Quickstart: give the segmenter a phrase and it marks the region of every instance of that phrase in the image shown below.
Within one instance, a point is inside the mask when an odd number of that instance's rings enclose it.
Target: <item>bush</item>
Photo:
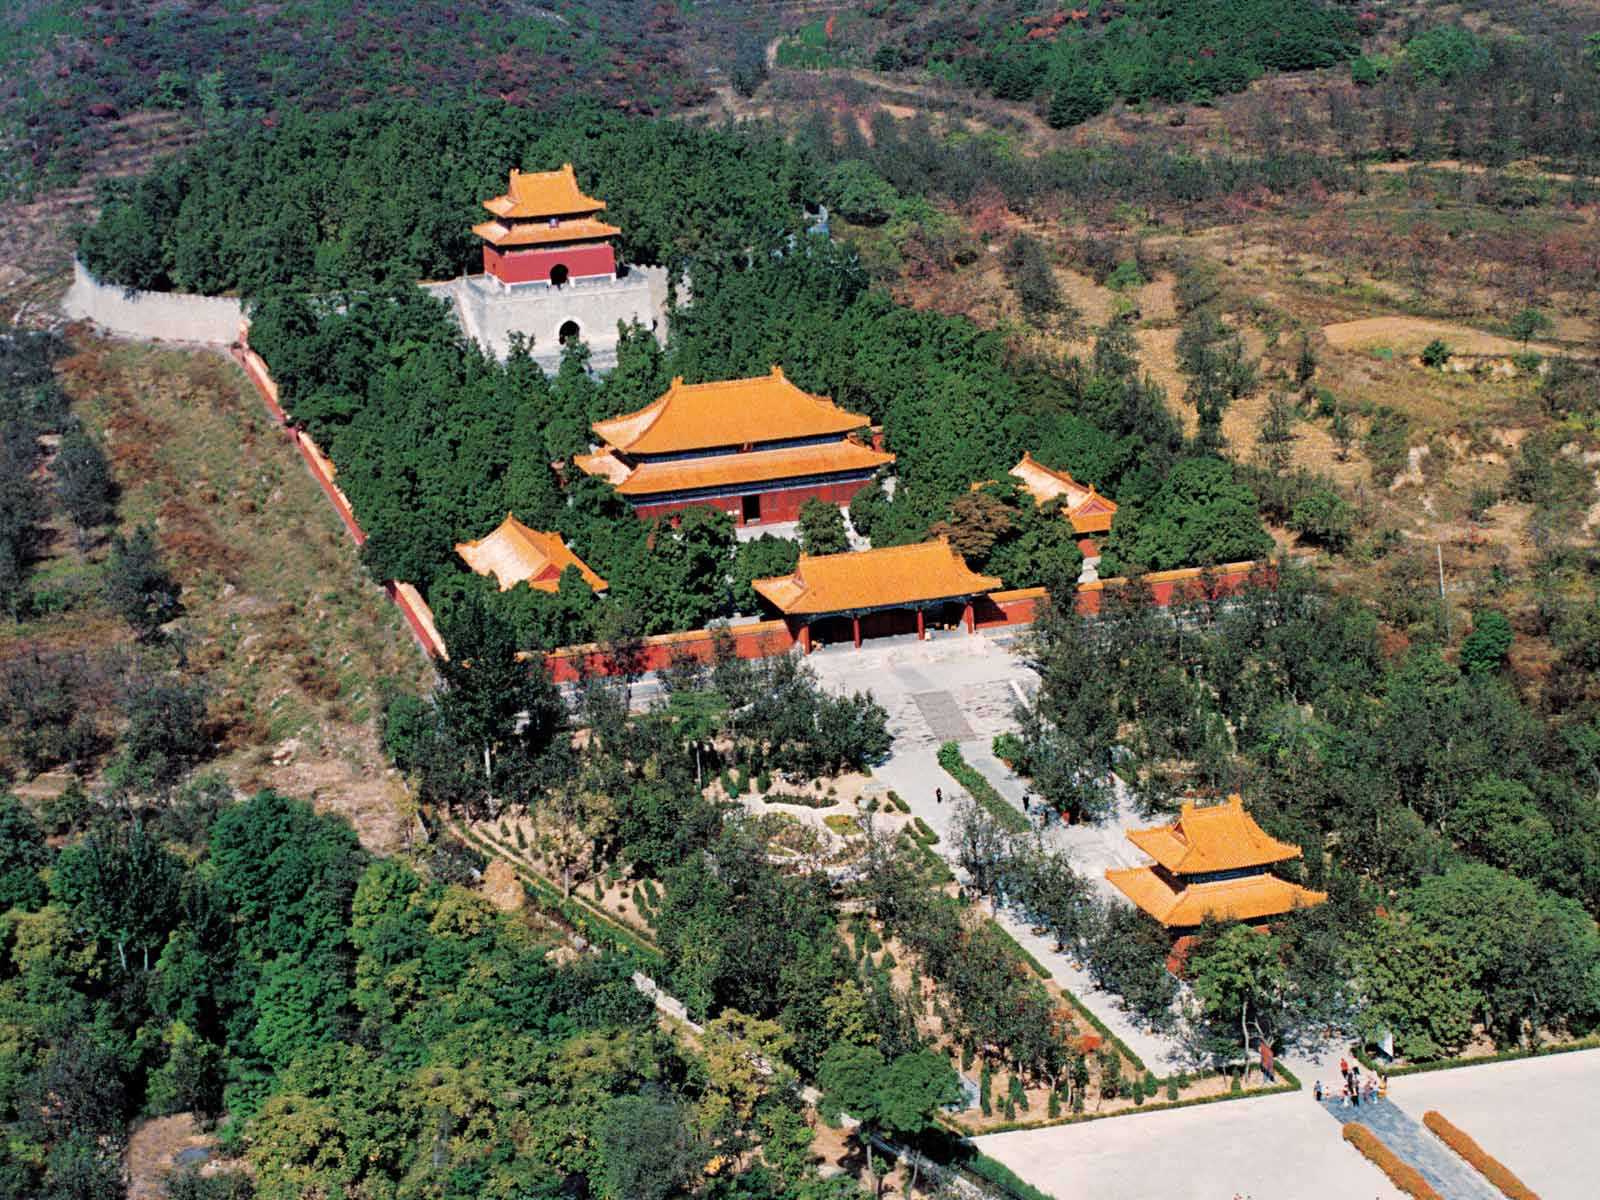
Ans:
[[[924,846],[930,847],[940,842],[940,837],[926,822],[922,817],[918,816],[913,819],[920,840]]]
[[[1343,1137],[1387,1175],[1397,1188],[1418,1200],[1442,1200],[1438,1193],[1431,1187],[1417,1170],[1401,1160],[1384,1142],[1364,1126],[1351,1122],[1343,1126]]]
[[[1024,753],[1024,746],[1020,737],[1016,733],[1006,732],[998,735],[992,740],[991,751],[996,758],[1013,765],[1022,761]]]
[[[1452,348],[1441,339],[1435,338],[1428,343],[1421,352],[1421,360],[1426,367],[1437,369],[1444,367],[1448,362],[1452,354]]]
[[[1460,653],[1461,665],[1473,675],[1491,674],[1504,664],[1513,640],[1513,633],[1509,620],[1501,613],[1490,608],[1474,613],[1472,629],[1463,642]]]
[[[1305,538],[1334,550],[1341,550],[1347,545],[1352,534],[1355,517],[1354,507],[1333,489],[1324,487],[1313,491],[1296,502],[1289,516],[1288,525]]]
[[[1505,1166],[1482,1149],[1474,1139],[1455,1126],[1436,1111],[1425,1112],[1423,1120],[1425,1126],[1511,1200],[1539,1200],[1538,1196]]]

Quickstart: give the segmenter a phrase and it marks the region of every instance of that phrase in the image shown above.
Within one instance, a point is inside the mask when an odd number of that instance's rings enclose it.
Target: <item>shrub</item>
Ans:
[[[1426,367],[1437,369],[1441,368],[1447,364],[1452,354],[1452,348],[1441,339],[1435,338],[1428,343],[1421,352],[1421,360]]]
[[[1004,828],[1013,833],[1029,833],[1032,827],[1027,817],[1008,803],[981,774],[965,762],[961,755],[958,743],[950,741],[942,744],[937,753],[938,763],[948,773],[970,794],[975,802],[986,811]]]
[[[1435,1110],[1425,1112],[1423,1120],[1425,1126],[1511,1200],[1539,1200],[1538,1196],[1513,1173],[1495,1158],[1484,1151],[1474,1139],[1451,1123]]]
[[[994,738],[991,745],[991,750],[995,757],[1007,763],[1015,764],[1023,760],[1024,747],[1020,737],[1016,734],[1011,732],[1003,732]]]
[[[1352,533],[1355,519],[1355,511],[1352,505],[1331,488],[1319,487],[1297,501],[1289,515],[1288,526],[1308,539],[1334,550],[1343,549],[1348,543]]]
[[[769,771],[764,770],[759,773],[756,779],[756,790],[764,795],[769,792],[772,784],[772,779]]]
[[[1105,281],[1105,286],[1114,291],[1121,291],[1143,287],[1146,282],[1139,270],[1137,263],[1132,260],[1124,260],[1112,271]]]
[[[1397,1188],[1418,1200],[1442,1200],[1438,1193],[1432,1188],[1417,1170],[1401,1160],[1384,1142],[1364,1126],[1351,1122],[1343,1126],[1343,1137],[1387,1175]]]
[[[1169,1078],[1165,1084],[1166,1098],[1168,1102],[1176,1102],[1179,1098],[1179,1090],[1176,1078]]]
[[[924,846],[930,847],[940,842],[940,837],[926,822],[922,817],[918,816],[913,819],[920,840]]]

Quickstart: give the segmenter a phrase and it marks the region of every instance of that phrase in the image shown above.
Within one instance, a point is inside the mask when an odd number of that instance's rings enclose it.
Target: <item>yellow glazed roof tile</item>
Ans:
[[[1127,838],[1173,874],[1193,874],[1262,866],[1301,857],[1301,848],[1273,839],[1244,809],[1241,796],[1235,794],[1222,804],[1205,806],[1184,802],[1178,820],[1170,825],[1128,831]]]
[[[579,469],[610,481],[621,494],[635,496],[733,486],[799,477],[875,469],[894,460],[895,456],[846,440],[826,444],[711,456],[677,461],[640,463],[632,469],[611,452],[573,457]]]
[[[751,445],[768,441],[846,433],[870,425],[869,417],[845,411],[827,398],[810,395],[787,380],[780,367],[774,366],[768,376],[688,385],[676,377],[666,393],[644,409],[613,419],[594,423],[593,430],[604,443],[628,453],[641,455],[664,454],[717,447]]]
[[[1116,504],[1090,486],[1079,483],[1067,472],[1050,468],[1033,459],[1030,452],[1025,452],[1023,458],[1010,472],[1034,498],[1039,506],[1058,498],[1063,500],[1063,510],[1078,533],[1109,531],[1117,508]]]
[[[983,594],[1001,587],[1001,580],[972,572],[944,538],[918,544],[820,556],[802,556],[793,574],[752,581],[755,589],[786,615],[809,615],[887,607]]]
[[[565,163],[559,170],[546,172],[523,172],[514,168],[510,171],[508,193],[483,202],[483,206],[499,218],[533,218],[595,212],[606,208],[605,202],[585,195],[578,187],[572,163]]]
[[[454,548],[473,571],[481,575],[494,574],[502,592],[524,582],[534,589],[551,593],[558,591],[560,576],[568,566],[577,567],[588,586],[596,592],[606,590],[608,584],[571,551],[557,533],[532,530],[508,513],[502,524],[484,538],[457,544]]]
[[[1106,870],[1104,877],[1133,903],[1168,928],[1198,927],[1208,916],[1224,920],[1257,920],[1286,913],[1296,908],[1322,904],[1327,894],[1306,889],[1267,873],[1232,880],[1191,885],[1176,891],[1151,867]]]
[[[582,218],[577,220],[563,221],[556,225],[533,224],[508,226],[498,221],[485,222],[473,227],[472,232],[492,245],[499,247],[510,247],[556,243],[579,240],[612,237],[622,232],[619,228],[591,218]]]

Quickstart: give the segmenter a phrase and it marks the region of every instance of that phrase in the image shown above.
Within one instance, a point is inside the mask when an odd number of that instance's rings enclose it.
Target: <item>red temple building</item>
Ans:
[[[813,498],[844,506],[892,456],[849,436],[867,431],[869,417],[845,411],[827,398],[810,395],[787,380],[776,365],[769,376],[696,384],[675,377],[669,390],[646,409],[592,425],[601,447],[593,454],[574,456],[580,470],[610,482],[642,518],[662,516],[698,505],[726,510],[740,525],[797,520],[801,505]]]
[[[1114,502],[1097,492],[1094,487],[1081,484],[1065,471],[1050,468],[1032,458],[1031,453],[1025,452],[1021,461],[1009,472],[1034,499],[1039,506],[1056,499],[1062,500],[1062,514],[1070,521],[1079,537],[1080,548],[1087,557],[1099,554],[1092,535],[1110,531],[1117,507]]]
[[[975,631],[974,599],[1002,586],[1001,579],[975,574],[943,538],[917,544],[816,556],[801,555],[794,573],[751,581],[754,589],[783,618],[805,653],[810,653],[814,642],[835,643],[850,639],[858,649],[864,637],[914,633],[924,639],[930,614],[935,624],[964,624],[969,634]]]
[[[494,576],[502,592],[525,582],[530,588],[554,594],[559,590],[560,578],[567,567],[576,568],[587,585],[596,593],[606,591],[609,584],[568,548],[558,533],[532,530],[509,513],[499,527],[483,538],[456,544],[455,551],[476,574]]]
[[[558,287],[573,279],[616,278],[617,266],[612,239],[622,231],[598,218],[606,203],[585,195],[578,186],[572,164],[566,163],[557,171],[524,173],[512,168],[507,193],[483,202],[493,219],[475,226],[472,231],[484,241],[483,258],[485,272],[505,284],[547,283]]]
[[[1178,820],[1170,825],[1128,831],[1127,838],[1154,860],[1153,865],[1105,871],[1106,879],[1140,908],[1174,933],[1189,933],[1208,917],[1259,923],[1297,908],[1319,905],[1328,897],[1277,877],[1269,869],[1272,865],[1302,857],[1301,848],[1270,837],[1245,810],[1237,793],[1221,804],[1205,806],[1184,802]]]

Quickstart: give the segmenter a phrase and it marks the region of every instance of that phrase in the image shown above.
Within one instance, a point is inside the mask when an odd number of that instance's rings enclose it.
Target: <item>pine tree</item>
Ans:
[[[64,435],[52,469],[57,496],[74,526],[80,551],[86,547],[89,531],[111,524],[115,518],[116,485],[104,454],[93,438],[79,428]]]
[[[105,594],[109,603],[130,625],[140,640],[148,640],[155,636],[161,626],[181,616],[184,610],[179,598],[181,588],[162,563],[152,528],[141,524],[128,539],[116,536],[106,570]]]

